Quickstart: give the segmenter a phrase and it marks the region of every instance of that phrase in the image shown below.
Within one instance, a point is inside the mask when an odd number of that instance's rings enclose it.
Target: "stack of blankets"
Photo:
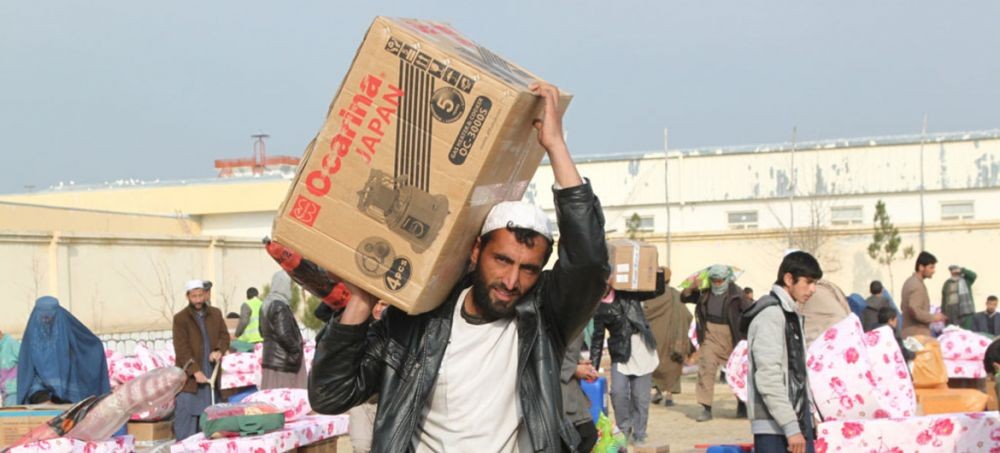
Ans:
[[[127,356],[107,349],[106,354],[112,388],[122,385],[149,371],[166,366],[174,366],[175,356],[172,346],[168,345],[160,350],[154,351],[141,344],[136,346],[132,354]],[[262,344],[257,344],[253,352],[226,354],[222,360],[222,369],[220,375],[220,389],[231,389],[259,385],[261,376]],[[165,419],[173,412],[173,402],[165,406],[152,411],[134,415],[132,421],[153,421]],[[315,354],[315,341],[309,341],[304,344],[304,359],[307,370],[311,369],[312,359]]]
[[[817,428],[816,452],[835,451],[890,451],[894,452],[943,451],[969,452],[1000,451],[1000,416],[995,412],[964,413],[917,416],[916,394],[907,365],[890,328],[883,327],[864,334],[858,317],[851,315],[831,327],[807,348],[807,363],[814,414],[823,421]],[[945,355],[963,366],[972,367],[975,354],[978,348],[980,370],[986,343],[979,347],[978,340],[967,331],[949,331],[941,340]],[[745,341],[737,345],[727,364],[727,380],[737,398],[745,401],[748,366],[747,346]],[[965,350],[969,340],[975,345]],[[945,343],[953,341],[951,348]]]

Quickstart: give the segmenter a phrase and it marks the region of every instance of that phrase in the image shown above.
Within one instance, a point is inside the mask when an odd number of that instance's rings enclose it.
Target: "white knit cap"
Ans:
[[[204,289],[204,282],[201,280],[189,280],[185,286],[185,293],[189,292],[195,289]]]
[[[510,227],[515,228],[522,228],[532,230],[544,236],[551,241],[552,237],[552,230],[548,218],[544,212],[535,205],[524,201],[505,201],[494,206],[489,213],[482,228],[481,236],[498,229]]]

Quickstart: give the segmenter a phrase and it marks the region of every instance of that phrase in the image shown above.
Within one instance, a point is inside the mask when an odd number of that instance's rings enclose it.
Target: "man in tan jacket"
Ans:
[[[904,320],[903,337],[918,335],[931,336],[929,324],[945,320],[945,316],[940,313],[934,315],[930,311],[930,301],[926,286],[922,280],[933,277],[937,260],[935,256],[923,250],[918,256],[915,267],[915,273],[908,278],[902,287],[901,296],[901,309]]]

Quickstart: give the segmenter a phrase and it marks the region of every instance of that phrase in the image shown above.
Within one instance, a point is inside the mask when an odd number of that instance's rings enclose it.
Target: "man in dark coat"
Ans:
[[[220,362],[223,352],[229,349],[230,336],[221,311],[217,308],[209,306],[207,302],[208,295],[201,280],[192,280],[186,284],[186,294],[189,304],[173,317],[173,344],[175,352],[175,365],[186,370],[188,379],[175,401],[176,405],[173,427],[176,440],[182,440],[200,431],[198,421],[201,414],[211,403],[211,389],[209,384],[214,368]]]
[[[260,332],[263,339],[261,389],[286,388],[307,388],[307,375],[304,363],[304,353],[302,337],[297,322],[289,304],[291,296],[291,279],[285,271],[280,270],[273,275],[269,293],[265,298],[260,311]]]
[[[993,337],[1000,335],[1000,313],[997,313],[998,298],[994,295],[990,295],[987,299],[985,311],[976,313],[973,317],[973,326],[972,330],[976,332],[989,335]]]

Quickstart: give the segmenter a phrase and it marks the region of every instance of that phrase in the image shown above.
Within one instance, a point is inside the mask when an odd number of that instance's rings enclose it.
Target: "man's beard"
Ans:
[[[521,297],[520,291],[516,291],[512,294],[513,299],[507,306],[501,301],[494,301],[491,296],[491,289],[496,288],[504,290],[502,283],[488,284],[483,278],[481,270],[477,263],[472,290],[473,302],[479,313],[478,317],[487,322],[491,322],[500,319],[506,319],[513,318],[515,314],[515,308]]]

